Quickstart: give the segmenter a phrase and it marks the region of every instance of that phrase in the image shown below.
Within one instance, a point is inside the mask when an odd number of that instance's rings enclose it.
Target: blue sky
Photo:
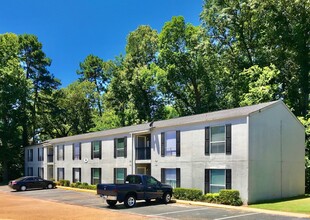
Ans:
[[[92,54],[96,55],[105,60],[112,60],[117,56],[125,53],[126,38],[128,34],[136,29],[140,25],[148,25],[160,32],[165,22],[171,20],[172,16],[176,16],[181,15],[185,17],[185,21],[196,25],[200,25],[199,16],[202,10],[203,0],[157,0],[155,1],[147,0],[60,0],[9,0],[1,2],[0,15],[0,33],[12,32],[18,34],[28,33],[38,36],[39,40],[43,45],[43,50],[48,57],[52,59],[52,64],[49,70],[62,82],[62,86],[66,86],[74,81],[78,78],[76,71],[79,67],[79,63],[83,61],[87,55]]]

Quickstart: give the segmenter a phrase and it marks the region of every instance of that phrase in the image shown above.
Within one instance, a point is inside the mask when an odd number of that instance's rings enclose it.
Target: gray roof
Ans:
[[[247,116],[253,113],[260,111],[277,103],[282,103],[282,101],[275,101],[271,102],[263,103],[255,105],[224,110],[188,116],[171,119],[158,121],[154,121],[152,127],[155,128],[160,128],[193,124],[197,123],[208,122],[227,119],[236,118]],[[79,140],[84,140],[102,137],[115,135],[122,134],[126,134],[138,132],[146,131],[150,129],[150,123],[146,123],[144,124],[136,125],[107,130],[89,133],[60,138],[49,140],[42,144],[54,144],[68,142],[73,142]]]

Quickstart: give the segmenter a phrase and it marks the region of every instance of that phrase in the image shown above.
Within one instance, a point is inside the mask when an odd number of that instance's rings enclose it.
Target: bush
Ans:
[[[70,185],[70,181],[68,180],[64,180],[64,182],[63,186],[69,187]]]
[[[203,200],[210,203],[219,203],[219,193],[208,193],[203,196]]]
[[[222,204],[237,206],[239,206],[243,204],[242,200],[240,198],[240,194],[238,190],[220,190],[219,195],[219,202]]]
[[[64,186],[64,181],[66,181],[62,179],[58,181],[60,186]]]
[[[174,191],[174,196],[176,199],[187,200],[194,201],[198,201],[202,199],[203,195],[202,191],[198,189],[194,189],[180,188],[175,188]]]
[[[305,179],[306,177],[305,182],[305,192],[306,194],[310,194],[310,166],[306,168],[306,172],[305,176],[306,174]]]
[[[76,184],[77,183],[72,183],[71,182],[70,187],[75,188],[77,187]]]

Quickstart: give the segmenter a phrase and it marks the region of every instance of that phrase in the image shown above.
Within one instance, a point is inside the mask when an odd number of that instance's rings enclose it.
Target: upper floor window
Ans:
[[[222,153],[231,154],[231,125],[229,124],[225,126],[221,126],[207,127],[205,129],[205,154],[207,155],[211,154]]]
[[[123,137],[125,138],[115,138],[114,141],[114,158],[119,157],[127,157],[127,137]]]
[[[166,132],[162,132],[161,135],[161,156],[175,156],[179,157],[180,155],[180,131],[170,131]]]
[[[64,160],[65,159],[64,150],[64,145],[58,145],[57,148],[57,160]]]
[[[27,161],[31,162],[32,160],[33,162],[33,149],[28,149],[27,152]]]
[[[38,148],[38,161],[44,161],[44,148]]]
[[[73,152],[72,150],[73,154],[73,160],[81,160],[81,143],[75,143],[71,146],[73,147]]]
[[[92,141],[91,146],[91,159],[97,158],[101,159],[101,141]]]

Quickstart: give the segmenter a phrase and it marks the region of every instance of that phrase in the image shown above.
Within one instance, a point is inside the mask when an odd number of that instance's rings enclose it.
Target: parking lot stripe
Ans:
[[[191,212],[192,211],[205,210],[209,208],[197,208],[199,209],[195,209],[183,210],[179,211],[167,212],[158,214],[150,215],[151,216],[158,216],[172,214],[180,213],[185,212]]]
[[[247,213],[249,214],[244,214],[240,215],[230,216],[221,218],[213,219],[216,220],[224,220],[229,219],[242,217],[247,216],[260,214],[262,213]]]

